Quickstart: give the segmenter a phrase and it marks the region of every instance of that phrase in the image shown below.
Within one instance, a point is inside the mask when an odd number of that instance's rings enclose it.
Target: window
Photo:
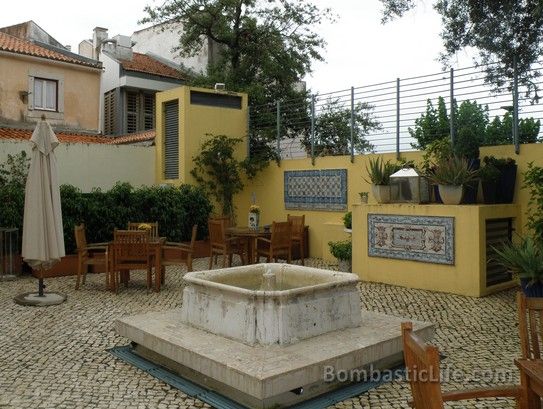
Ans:
[[[126,91],[125,112],[126,124],[125,133],[131,133],[153,129],[154,129],[155,95],[153,94],[140,92]]]
[[[34,109],[54,111],[58,111],[58,81],[41,78],[34,78],[33,101],[34,105]]]
[[[164,179],[179,179],[179,101],[177,100],[165,102],[164,107],[165,122],[164,131]]]
[[[191,104],[209,106],[237,109],[242,109],[242,97],[235,95],[220,94],[204,92],[194,91],[190,91],[190,100]]]

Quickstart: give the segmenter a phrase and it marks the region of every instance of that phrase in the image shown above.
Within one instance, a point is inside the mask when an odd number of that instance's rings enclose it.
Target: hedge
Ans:
[[[83,193],[76,187],[69,185],[60,186],[66,254],[75,252],[74,226],[85,222],[87,242],[100,242],[112,240],[114,228],[126,228],[128,222],[158,222],[160,235],[166,237],[170,241],[190,241],[192,225],[198,223],[198,238],[200,239],[207,235],[207,221],[212,210],[212,203],[200,188],[188,185],[161,187],[157,186],[136,188],[127,183],[117,183],[112,189],[106,192],[97,189],[89,193]],[[22,236],[22,228],[24,205],[24,187],[8,184],[0,187],[0,201],[2,205],[0,213],[0,227],[18,227]]]

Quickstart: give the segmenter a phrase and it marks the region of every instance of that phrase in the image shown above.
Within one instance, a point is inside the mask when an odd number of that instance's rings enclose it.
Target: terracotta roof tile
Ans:
[[[149,130],[136,133],[129,134],[118,136],[112,137],[108,143],[109,144],[114,144],[118,145],[123,144],[127,144],[147,141],[151,141],[155,139],[156,133],[154,129],[153,130]]]
[[[180,71],[173,68],[147,55],[133,52],[133,60],[119,60],[124,70],[154,74],[160,76],[178,79],[185,79],[185,76]]]
[[[111,138],[109,137],[85,135],[75,133],[55,132],[58,138],[61,143],[77,143],[100,144],[106,144],[111,143]],[[29,140],[33,132],[33,129],[0,128],[0,140]]]
[[[38,45],[28,41],[0,32],[0,51],[3,51],[33,56],[70,63],[87,66],[95,67],[99,67],[101,63],[76,58]]]

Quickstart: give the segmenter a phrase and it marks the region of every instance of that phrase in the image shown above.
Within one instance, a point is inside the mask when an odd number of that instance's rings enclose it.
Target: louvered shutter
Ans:
[[[165,105],[165,123],[164,146],[164,179],[179,179],[179,104],[178,100],[166,102]]]

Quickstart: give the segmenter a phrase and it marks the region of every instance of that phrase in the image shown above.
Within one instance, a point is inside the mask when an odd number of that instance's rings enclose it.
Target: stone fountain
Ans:
[[[352,274],[286,264],[260,264],[209,271],[186,273],[182,309],[123,318],[116,321],[116,332],[136,343],[136,353],[173,371],[190,380],[224,395],[235,401],[252,408],[287,407],[358,380],[362,370],[377,370],[397,366],[402,360],[400,324],[403,319],[360,309],[360,295],[357,288],[358,277]],[[433,336],[433,326],[428,323],[415,322],[416,331],[425,338]],[[356,379],[347,374],[356,374]]]

